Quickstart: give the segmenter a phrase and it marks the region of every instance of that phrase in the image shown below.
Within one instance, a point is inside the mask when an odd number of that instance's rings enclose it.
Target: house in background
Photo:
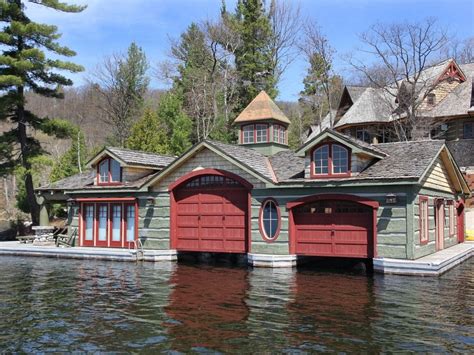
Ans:
[[[192,252],[247,253],[249,263],[258,266],[293,266],[299,256],[318,256],[348,258],[381,258],[416,259],[464,241],[464,199],[471,193],[447,145],[441,140],[371,144],[330,129],[325,129],[312,137],[295,152],[287,147],[288,120],[266,93],[261,92],[234,121],[240,133],[239,143],[235,145],[206,140],[197,144],[177,158],[107,147],[90,161],[91,173],[77,175],[37,189],[38,198],[44,202],[62,199],[68,201],[70,231],[78,230],[76,246],[126,248],[136,246],[139,240],[145,249],[169,253]]]
[[[446,140],[449,148],[457,163],[465,175],[472,189],[474,188],[474,88],[473,84],[474,70],[474,63],[458,65],[454,59],[449,59],[426,69],[422,74],[423,82],[429,92],[423,92],[425,98],[419,107],[418,112],[421,120],[427,120],[425,138]],[[386,89],[355,86],[345,86],[339,105],[333,113],[334,123],[334,129],[342,133],[370,143],[381,143],[398,141],[398,137],[394,132],[394,121],[400,119],[393,113],[397,105],[395,97],[389,94]],[[309,141],[323,129],[329,127],[329,118],[325,117],[321,125],[314,125],[310,127],[308,139]],[[467,200],[467,206],[474,205],[474,200]]]

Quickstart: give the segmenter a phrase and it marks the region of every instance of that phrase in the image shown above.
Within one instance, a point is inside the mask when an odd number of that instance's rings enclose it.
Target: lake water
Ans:
[[[245,353],[268,352],[312,352],[316,351],[365,352],[415,351],[438,352],[474,351],[474,260],[469,261],[438,278],[422,278],[357,274],[341,271],[324,271],[319,269],[277,270],[240,267],[152,263],[142,264],[37,258],[1,257],[0,292],[0,343],[2,352],[72,351],[121,351],[224,352]]]

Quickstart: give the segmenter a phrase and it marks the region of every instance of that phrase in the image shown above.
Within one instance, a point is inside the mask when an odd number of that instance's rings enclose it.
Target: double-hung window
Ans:
[[[448,200],[448,207],[449,227],[449,235],[450,237],[454,236],[455,232],[455,208],[454,201],[450,200],[449,202]]]
[[[427,244],[429,239],[429,214],[428,201],[428,197],[424,196],[420,196],[419,199],[419,226],[420,244]]]
[[[254,143],[254,125],[247,125],[242,127],[242,141],[244,144],[249,143]]]
[[[268,142],[268,125],[266,124],[256,124],[256,143],[259,143]]]

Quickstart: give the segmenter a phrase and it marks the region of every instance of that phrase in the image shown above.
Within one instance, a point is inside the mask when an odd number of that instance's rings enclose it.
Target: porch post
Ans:
[[[40,207],[39,218],[39,222],[40,226],[48,226],[49,224],[49,213],[45,199],[43,196],[40,195],[36,197],[37,202]]]

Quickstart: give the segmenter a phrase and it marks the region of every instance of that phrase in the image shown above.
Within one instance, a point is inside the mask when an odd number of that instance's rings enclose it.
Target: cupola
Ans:
[[[268,156],[270,156],[282,150],[288,149],[288,137],[287,132],[290,121],[265,91],[261,91],[239,115],[233,123],[239,128],[239,145],[248,146]]]

